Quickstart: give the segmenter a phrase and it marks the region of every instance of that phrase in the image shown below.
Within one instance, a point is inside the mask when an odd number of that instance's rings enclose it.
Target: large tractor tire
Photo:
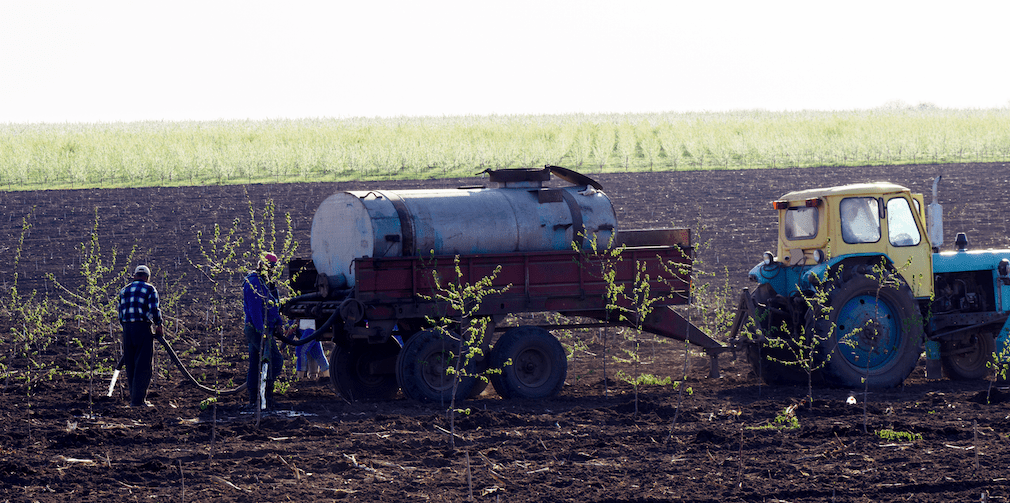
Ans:
[[[981,380],[988,376],[995,349],[995,342],[993,334],[987,331],[973,331],[958,339],[941,342],[941,361],[944,375],[951,379],[958,380]]]
[[[384,401],[394,399],[399,388],[397,383],[394,364],[400,348],[394,339],[383,344],[353,343],[348,347],[338,345],[332,350],[330,362],[331,366],[330,373],[331,383],[336,391],[348,401]]]
[[[567,376],[567,358],[563,346],[549,331],[536,327],[517,327],[506,332],[498,339],[491,351],[490,365],[491,369],[501,369],[500,373],[491,374],[490,379],[495,390],[502,398],[511,399],[536,400],[555,396],[560,392]]]
[[[789,301],[783,297],[778,297],[770,285],[760,285],[751,295],[753,304],[757,306],[751,319],[747,320],[741,328],[740,339],[744,345],[747,359],[756,377],[771,385],[807,384],[807,375],[798,366],[782,363],[795,360],[795,356],[786,349],[773,347],[763,341],[762,337],[767,338],[788,336],[780,332],[783,324],[788,324],[787,316],[780,314],[788,308],[783,304]]]
[[[457,367],[460,350],[460,342],[456,335],[437,330],[423,330],[413,335],[406,340],[397,360],[396,367],[396,376],[401,389],[408,398],[421,402],[430,403],[448,404],[452,402],[454,386],[456,400],[460,402],[469,397],[478,379],[471,377],[460,377],[458,385],[454,382],[458,376],[447,370]],[[475,366],[471,361],[468,371],[472,374]]]
[[[745,345],[747,358],[755,375],[769,385],[786,385],[807,384],[808,376],[796,365],[788,365],[781,362],[794,360],[795,356],[790,353],[786,349],[769,347],[760,343],[747,341]]]
[[[832,290],[829,295],[827,312],[810,321],[821,340],[821,355],[827,358],[821,371],[827,385],[846,387],[863,387],[865,378],[868,386],[875,388],[888,388],[900,385],[914,369],[922,350],[922,318],[910,289],[903,282],[893,281],[885,285],[863,274],[855,274]]]

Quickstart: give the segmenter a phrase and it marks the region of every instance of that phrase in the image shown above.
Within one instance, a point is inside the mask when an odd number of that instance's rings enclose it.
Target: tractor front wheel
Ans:
[[[989,367],[995,347],[995,341],[992,333],[983,331],[973,331],[958,339],[941,342],[941,362],[944,373],[948,378],[956,380],[978,380],[983,379],[989,374]]]

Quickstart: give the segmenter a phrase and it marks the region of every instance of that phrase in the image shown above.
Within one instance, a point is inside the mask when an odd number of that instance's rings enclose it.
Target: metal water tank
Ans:
[[[467,188],[436,190],[365,191],[336,193],[322,202],[313,218],[310,240],[313,261],[318,272],[327,275],[331,288],[346,288],[354,285],[352,262],[357,258],[497,253],[529,251],[570,250],[573,242],[587,248],[594,235],[599,249],[608,247],[617,225],[613,204],[595,181],[564,168],[547,167],[542,170],[522,169],[488,171],[490,181],[497,184],[497,188]],[[543,187],[552,173],[577,185],[562,187]]]

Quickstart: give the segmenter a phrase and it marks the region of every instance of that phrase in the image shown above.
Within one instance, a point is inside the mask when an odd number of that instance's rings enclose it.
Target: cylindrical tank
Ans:
[[[494,253],[526,251],[571,250],[573,241],[586,248],[595,235],[599,250],[607,247],[616,228],[616,216],[612,203],[595,182],[579,176],[592,184],[559,188],[543,188],[542,183],[546,170],[502,170],[491,172],[491,181],[499,181],[499,188],[462,188],[458,189],[350,192],[337,193],[324,200],[314,215],[310,239],[313,261],[318,272],[327,275],[331,288],[346,288],[354,285],[352,260],[363,257],[387,257]],[[508,175],[494,175],[506,171]]]

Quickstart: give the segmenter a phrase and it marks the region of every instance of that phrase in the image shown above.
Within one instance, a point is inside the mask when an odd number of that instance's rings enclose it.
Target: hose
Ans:
[[[274,337],[290,346],[300,346],[318,340],[325,331],[330,328],[339,317],[339,310],[333,313],[321,326],[316,329],[311,336],[303,339],[294,340],[287,337],[282,334],[276,334]]]
[[[285,301],[285,304],[295,302],[309,300],[318,300],[323,298],[321,294],[317,292],[311,292],[304,294],[300,295],[290,298]]]
[[[208,394],[215,395],[231,395],[239,393],[243,391],[247,388],[247,383],[243,383],[236,388],[228,390],[219,390],[208,387],[198,382],[186,368],[180,359],[177,354],[163,335],[157,334],[154,336],[165,348],[170,358],[188,381],[195,385],[202,391]],[[298,346],[317,340],[339,317],[339,311],[335,311],[311,336],[304,339],[296,340],[291,339],[279,334],[274,336],[286,344],[293,346]],[[119,368],[123,366],[125,362],[121,358],[116,367]]]
[[[203,392],[213,395],[231,395],[239,393],[243,391],[247,388],[247,383],[243,383],[236,388],[228,390],[219,390],[208,387],[198,382],[185,367],[174,350],[163,335],[158,334],[154,336],[165,348],[170,358],[176,365],[186,378],[189,381],[195,385]]]

